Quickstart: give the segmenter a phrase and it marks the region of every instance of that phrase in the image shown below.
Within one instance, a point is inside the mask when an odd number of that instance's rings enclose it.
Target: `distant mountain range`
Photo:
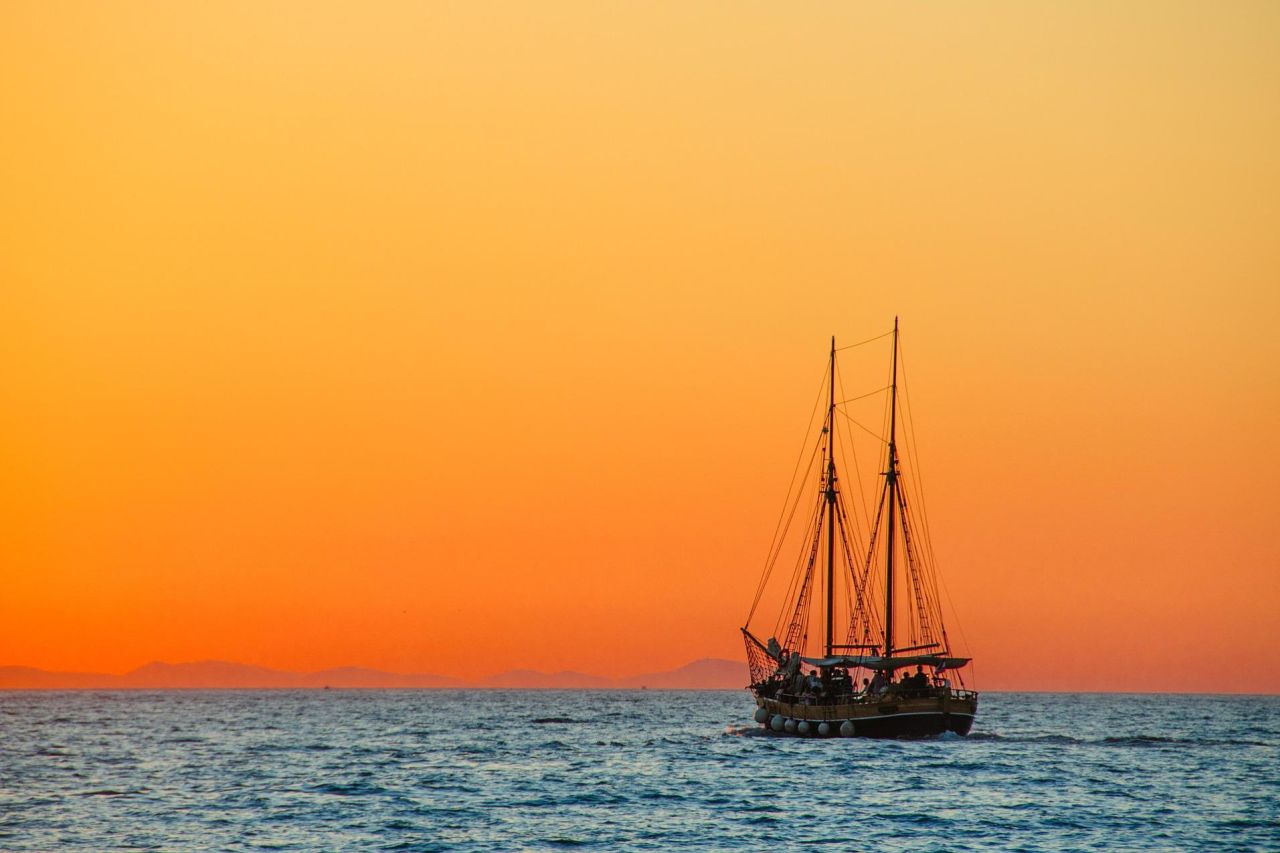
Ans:
[[[121,675],[74,672],[55,672],[20,666],[0,666],[0,689],[228,689],[373,688],[596,689],[743,689],[748,679],[745,663],[707,657],[673,670],[614,679],[569,671],[546,673],[530,670],[511,670],[475,682],[424,673],[403,674],[358,667],[341,667],[306,673],[292,672],[224,661],[205,661],[175,664],[153,662]]]

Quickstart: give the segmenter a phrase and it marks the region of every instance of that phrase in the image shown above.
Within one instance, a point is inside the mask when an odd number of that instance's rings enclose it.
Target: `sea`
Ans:
[[[1252,696],[987,693],[971,735],[912,740],[812,739],[769,734],[751,720],[754,704],[746,691],[226,690],[137,692],[0,692],[0,850],[288,850],[292,851],[751,850],[1065,851],[1070,850],[1280,850],[1280,696]]]

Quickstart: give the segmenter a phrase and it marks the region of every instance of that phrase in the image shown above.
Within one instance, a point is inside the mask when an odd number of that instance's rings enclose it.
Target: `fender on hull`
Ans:
[[[935,736],[950,732],[964,736],[971,730],[977,710],[977,696],[970,695],[960,699],[938,697],[916,698],[899,702],[859,703],[836,706],[800,705],[759,698],[760,709],[770,714],[770,721],[784,724],[769,726],[776,732],[804,736],[850,736],[876,738],[914,738]],[[820,731],[819,722],[828,722],[826,733]],[[853,727],[849,732],[846,722]]]

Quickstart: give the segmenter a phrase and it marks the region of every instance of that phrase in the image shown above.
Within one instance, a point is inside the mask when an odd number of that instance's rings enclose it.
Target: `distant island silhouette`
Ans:
[[[215,660],[170,664],[156,661],[120,675],[79,672],[59,672],[21,666],[0,666],[0,690],[118,689],[123,690],[168,689],[301,689],[344,688],[381,689],[408,688],[549,689],[742,689],[748,680],[745,663],[705,657],[673,670],[616,678],[611,678],[570,671],[550,673],[522,669],[512,670],[473,681],[426,673],[394,673],[363,667],[340,667],[311,672],[293,672],[231,662]]]

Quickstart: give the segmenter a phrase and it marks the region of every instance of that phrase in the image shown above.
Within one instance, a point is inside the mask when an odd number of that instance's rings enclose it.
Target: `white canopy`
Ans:
[[[972,659],[934,655],[923,655],[887,657],[875,656],[834,656],[822,658],[802,658],[804,662],[814,666],[825,668],[833,666],[842,666],[852,668],[864,668],[876,670],[890,670],[919,665],[932,667],[940,671],[961,668]]]

